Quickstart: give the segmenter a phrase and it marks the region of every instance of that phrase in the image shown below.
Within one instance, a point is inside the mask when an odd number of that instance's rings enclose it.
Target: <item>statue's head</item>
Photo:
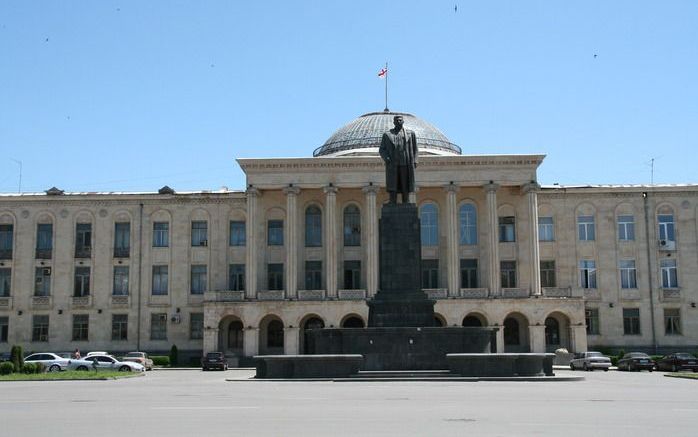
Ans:
[[[395,128],[400,129],[402,128],[404,124],[404,120],[402,116],[400,115],[396,115],[395,117],[394,115],[393,121]]]

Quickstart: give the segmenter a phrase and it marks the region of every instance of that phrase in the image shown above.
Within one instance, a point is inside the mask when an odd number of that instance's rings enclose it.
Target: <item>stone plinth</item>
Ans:
[[[254,357],[256,364],[256,378],[267,379],[267,378],[282,379],[305,378],[345,378],[358,373],[363,359],[362,355],[268,355]]]
[[[460,353],[456,354],[448,354],[446,358],[450,373],[466,377],[521,377],[554,376],[553,369],[553,362],[555,355],[551,353],[503,353],[499,354],[475,353]]]

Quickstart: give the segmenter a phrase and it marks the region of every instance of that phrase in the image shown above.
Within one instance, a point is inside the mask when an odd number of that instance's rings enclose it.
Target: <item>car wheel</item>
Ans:
[[[604,371],[607,372],[608,372],[609,369],[608,368],[604,368]]]
[[[131,370],[130,366],[124,365],[119,368],[120,373],[121,372],[130,372]]]
[[[88,368],[86,366],[82,365],[76,368],[77,371],[88,371]]]
[[[58,364],[54,364],[50,366],[48,370],[50,372],[57,372],[61,370],[60,366]]]
[[[583,366],[583,370],[586,371],[590,371],[590,369],[587,363],[584,363]]]
[[[570,366],[570,370],[574,371],[575,369],[573,365],[573,364],[570,363],[569,368]]]

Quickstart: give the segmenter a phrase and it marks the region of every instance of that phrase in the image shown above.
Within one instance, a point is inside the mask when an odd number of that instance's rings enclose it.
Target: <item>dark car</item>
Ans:
[[[698,358],[688,353],[672,353],[674,354],[667,355],[657,361],[656,365],[658,370],[664,370],[674,372],[681,370],[691,370],[694,372],[698,372]]]
[[[638,352],[632,352],[626,354],[618,361],[617,366],[618,370],[634,371],[645,370],[654,371],[655,363],[650,356],[644,353]]]
[[[228,365],[227,360],[222,352],[209,352],[201,359],[202,367],[203,371],[213,369],[228,370]]]

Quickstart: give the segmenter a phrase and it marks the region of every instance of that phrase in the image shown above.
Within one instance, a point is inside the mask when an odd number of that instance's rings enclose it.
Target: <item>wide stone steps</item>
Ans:
[[[356,374],[350,376],[350,378],[373,379],[387,380],[390,379],[423,379],[444,378],[453,376],[449,370],[407,370],[403,371],[360,371]]]

